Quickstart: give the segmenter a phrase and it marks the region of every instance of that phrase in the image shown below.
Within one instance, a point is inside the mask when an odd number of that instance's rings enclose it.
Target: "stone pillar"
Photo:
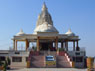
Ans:
[[[61,42],[61,48],[63,48],[63,42]]]
[[[66,40],[64,43],[65,45],[65,47],[64,47],[66,51]]]
[[[65,43],[63,41],[63,49],[65,46],[64,45]]]
[[[29,43],[27,39],[26,40],[26,51],[29,47]]]
[[[16,42],[16,49],[15,49],[17,52],[17,39]]]
[[[68,41],[66,42],[67,50],[68,52]]]
[[[78,40],[77,42],[77,48],[78,46]]]
[[[56,36],[55,45],[56,50],[58,50],[58,36],[57,38]]]
[[[39,38],[38,36],[37,38],[37,50],[38,52],[40,50],[39,45],[40,47],[39,43],[40,45]]]
[[[15,51],[15,40],[13,40],[13,48]]]
[[[78,41],[77,39],[76,51],[80,51],[79,44],[78,46]]]
[[[68,41],[65,41],[65,46],[67,52],[68,50]]]
[[[73,51],[75,51],[75,41],[73,41]]]

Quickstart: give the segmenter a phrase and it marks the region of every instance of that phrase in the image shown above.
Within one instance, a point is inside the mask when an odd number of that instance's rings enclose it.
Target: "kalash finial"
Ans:
[[[20,32],[23,32],[23,29],[20,29]]]
[[[47,10],[46,3],[44,2],[42,7],[42,11],[43,11]]]
[[[70,27],[68,30],[68,32],[72,32]]]

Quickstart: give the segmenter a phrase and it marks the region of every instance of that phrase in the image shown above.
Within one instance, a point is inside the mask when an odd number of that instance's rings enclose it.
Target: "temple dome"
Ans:
[[[16,34],[16,36],[21,36],[25,35],[25,34],[22,29],[21,29],[19,33]]]
[[[68,31],[68,32],[65,33],[66,35],[71,36],[75,36],[75,35],[71,30],[70,28]]]
[[[46,22],[44,22],[44,23],[35,28],[34,33],[35,34],[37,34],[37,32],[57,32],[58,34],[58,32],[55,27],[51,25]]]

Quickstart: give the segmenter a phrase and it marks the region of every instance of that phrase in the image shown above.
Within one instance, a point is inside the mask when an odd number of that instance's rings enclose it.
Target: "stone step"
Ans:
[[[60,58],[55,60],[58,60],[56,61],[64,62],[68,62],[66,58]]]
[[[60,68],[70,68],[71,67],[70,64],[65,56],[57,56],[57,60],[56,58],[57,62],[57,67]]]
[[[34,68],[40,68],[43,67],[41,68],[45,67],[45,61],[44,63],[45,59],[45,56],[31,56],[31,67]]]

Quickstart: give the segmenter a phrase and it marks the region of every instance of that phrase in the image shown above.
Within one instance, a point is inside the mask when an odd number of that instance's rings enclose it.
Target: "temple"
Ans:
[[[22,29],[21,28],[20,32],[13,36],[12,41],[13,39],[13,49],[10,50],[6,52],[7,51],[3,52],[5,51],[0,52],[1,53],[6,53],[6,55],[0,55],[1,59],[4,59],[4,57],[9,56],[11,60],[11,65],[9,66],[14,67],[30,67],[35,68],[50,67],[67,68],[77,67],[80,68],[84,68],[85,66],[85,60],[86,54],[84,53],[86,53],[84,49],[79,46],[79,40],[80,40],[79,36],[72,32],[70,28],[66,33],[62,34],[59,34],[59,32],[55,27],[51,16],[45,3],[44,3],[42,7],[42,10],[38,17],[38,19],[36,25],[36,26],[33,33],[32,34],[28,34],[24,33]],[[18,42],[25,42],[25,50],[19,50],[18,46]],[[51,59],[54,58],[54,59],[50,61],[52,62],[48,62],[48,59],[47,59],[50,55]],[[30,43],[35,43],[35,46],[30,47]],[[69,47],[69,43],[72,43],[72,47]]]
[[[22,29],[21,29],[19,33],[16,34],[13,38],[14,46],[14,50],[17,50],[17,42],[20,41],[25,41],[26,45],[26,51],[29,47],[29,43],[32,42],[36,42],[37,50],[38,51],[46,50],[46,52],[49,48],[50,51],[53,51],[53,48],[56,52],[58,49],[58,43],[61,43],[61,48],[64,48],[67,52],[68,50],[68,44],[69,42],[73,42],[73,51],[79,50],[79,46],[78,43],[80,39],[79,40],[79,36],[75,35],[71,30],[72,29],[67,30],[69,31],[64,34],[59,34],[59,31],[54,27],[51,15],[50,15],[46,6],[44,2],[42,9],[42,12],[41,13],[38,17],[36,28],[34,29],[34,33],[32,34],[25,34]],[[53,45],[54,43],[54,47]]]

